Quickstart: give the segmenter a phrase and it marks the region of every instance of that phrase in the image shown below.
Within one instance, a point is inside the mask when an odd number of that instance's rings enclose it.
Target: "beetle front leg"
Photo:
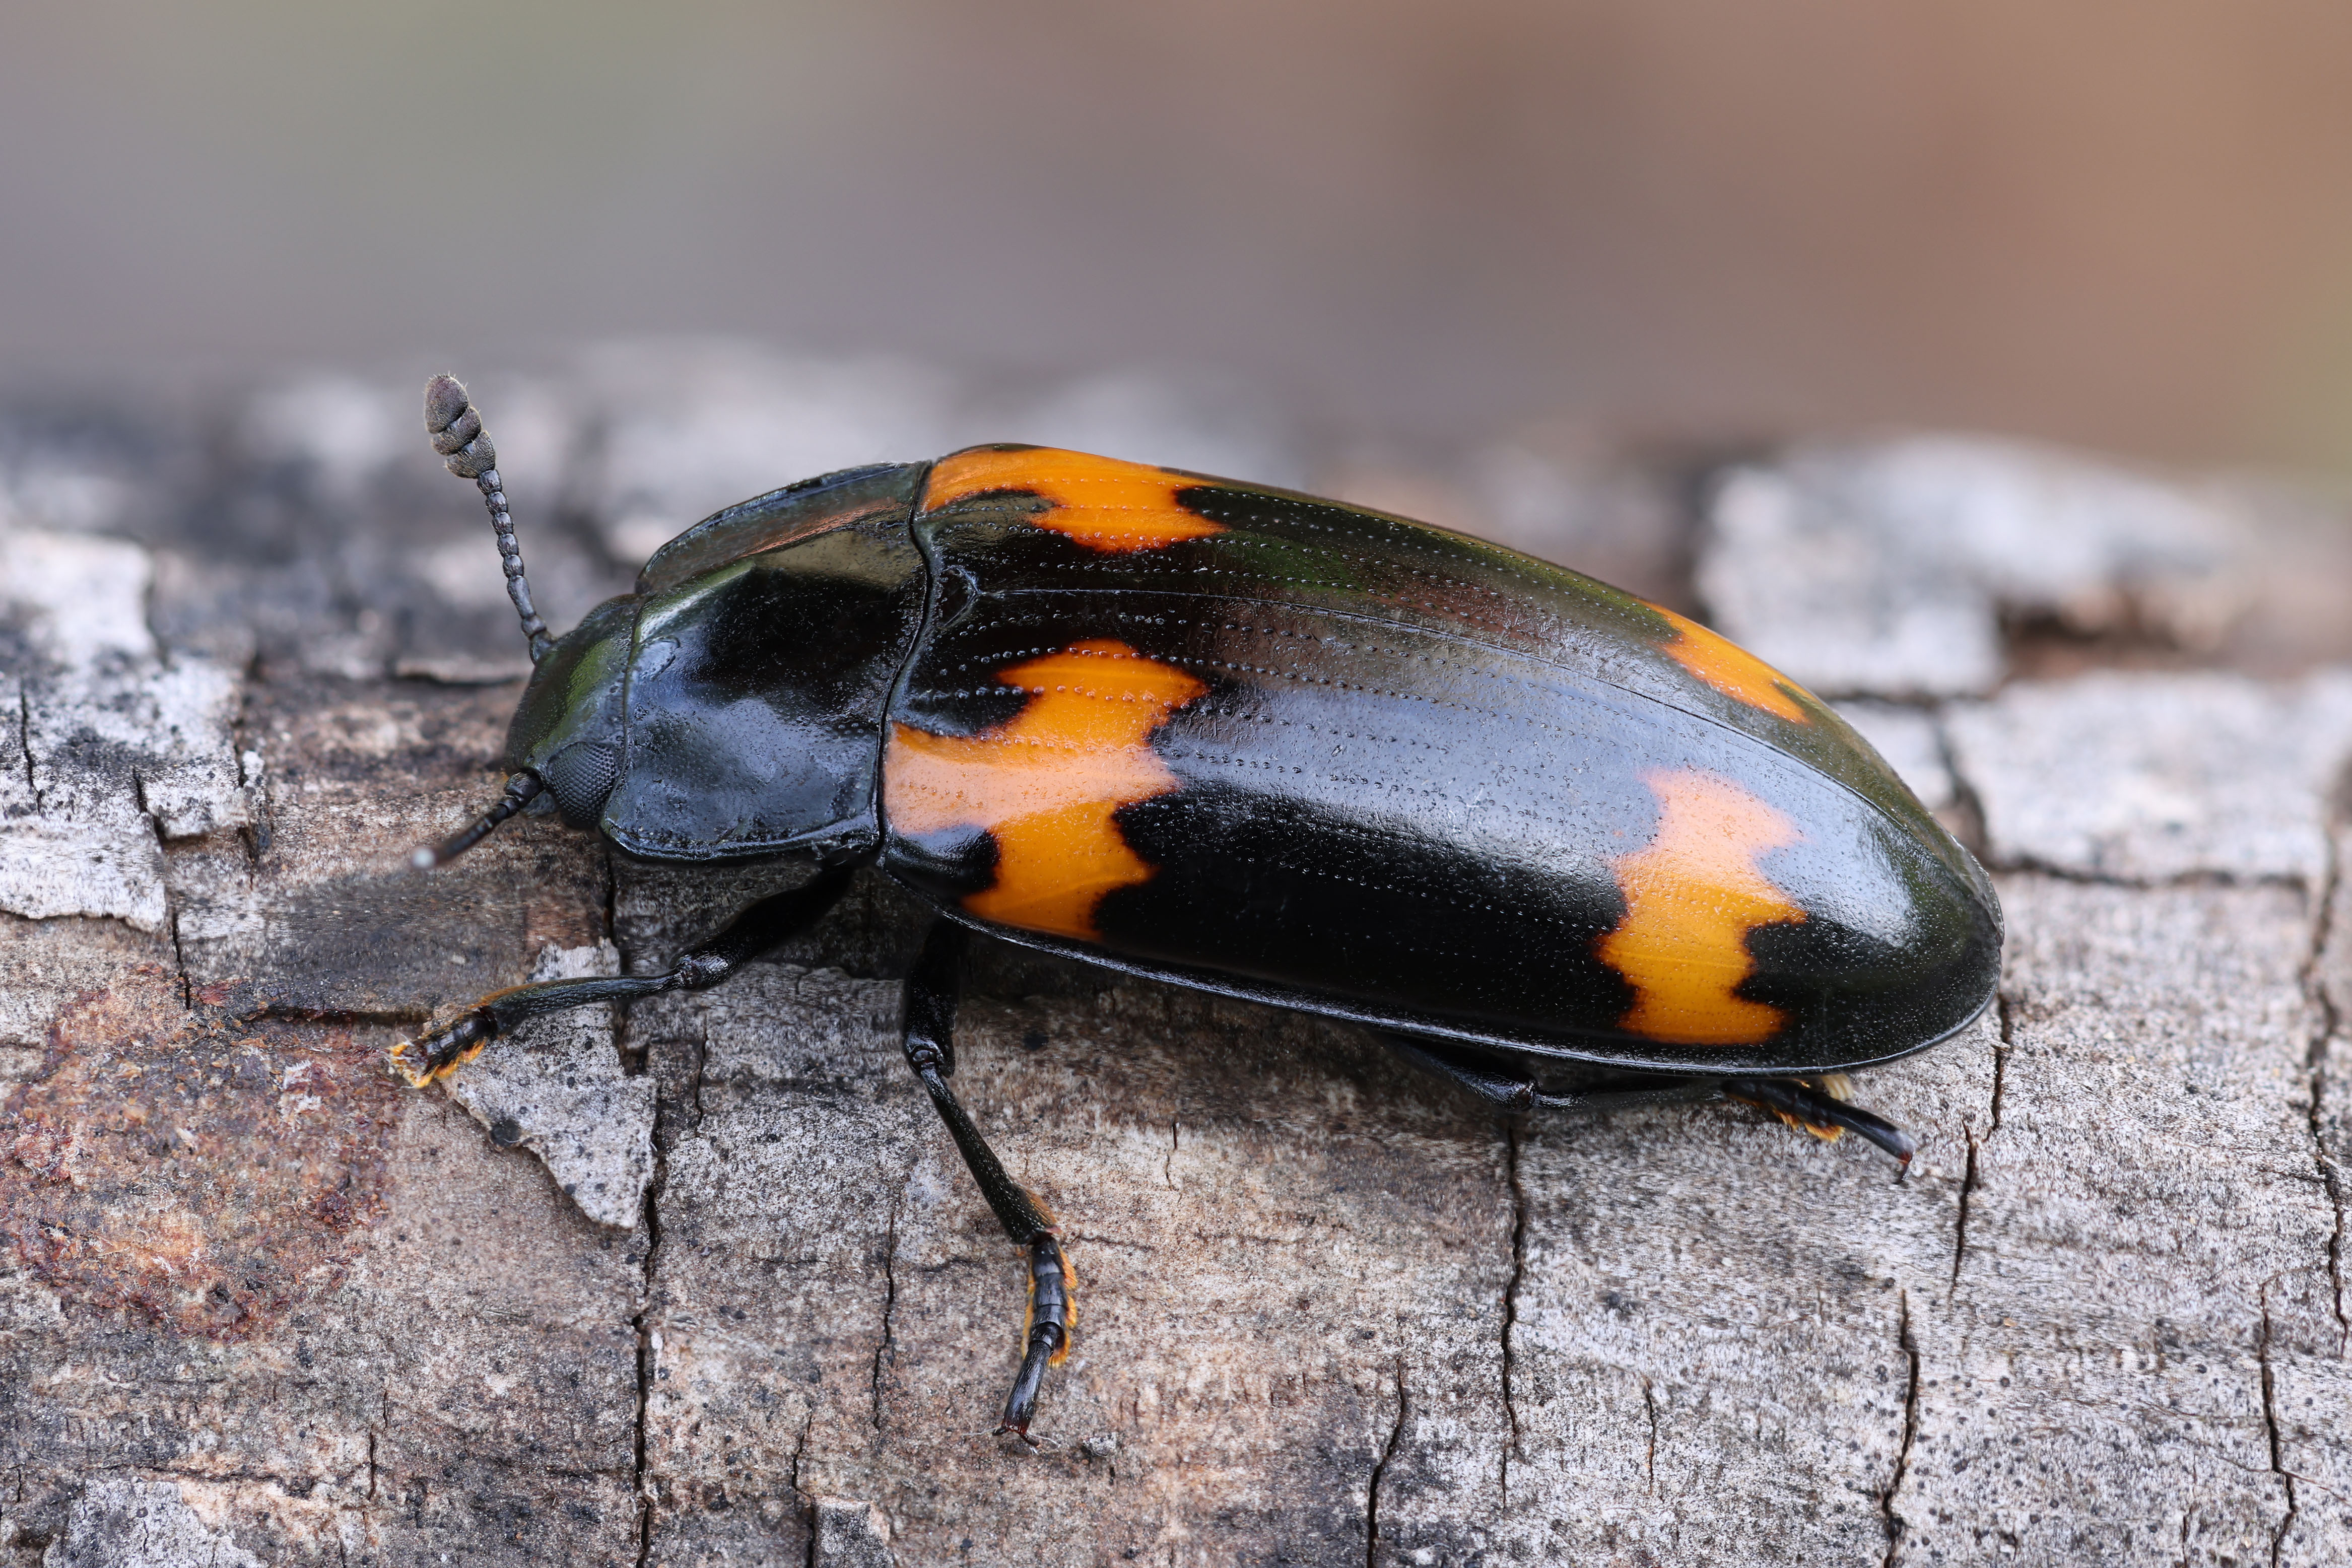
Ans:
[[[491,1040],[530,1019],[593,1003],[628,999],[676,990],[700,990],[721,982],[747,962],[805,930],[835,904],[848,887],[854,867],[837,866],[822,870],[801,886],[751,904],[713,937],[688,950],[667,974],[559,980],[512,988],[483,998],[448,1021],[430,1027],[415,1040],[401,1040],[391,1050],[393,1065],[412,1086],[422,1088],[473,1059]]]
[[[1031,1288],[1023,1360],[997,1430],[1037,1446],[1028,1433],[1046,1368],[1066,1360],[1070,1343],[1072,1273],[1060,1250],[1052,1218],[1032,1194],[1012,1178],[945,1082],[954,1066],[952,1034],[961,986],[961,963],[967,940],[963,926],[941,918],[930,926],[904,991],[904,1050],[992,1212],[1011,1239],[1027,1250]]]

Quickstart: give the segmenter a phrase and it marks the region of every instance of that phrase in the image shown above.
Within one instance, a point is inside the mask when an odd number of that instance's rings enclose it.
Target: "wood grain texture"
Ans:
[[[2352,998],[2352,912],[2335,807],[2352,739],[2334,684],[2151,673],[2011,689],[1955,711],[1906,710],[1954,811],[1990,825],[2011,939],[2000,1008],[1951,1046],[1860,1079],[1860,1098],[1921,1136],[1911,1171],[1726,1106],[1510,1124],[1396,1065],[1354,1030],[991,947],[974,956],[955,1082],[1011,1167],[1059,1213],[1078,1285],[1076,1352],[1047,1385],[1037,1454],[985,1435],[1018,1358],[1023,1276],[898,1056],[896,986],[919,927],[910,898],[870,878],[816,931],[717,991],[645,1003],[614,1021],[619,1071],[656,1113],[651,1186],[632,1225],[593,1224],[517,1135],[356,1071],[426,1011],[610,939],[631,972],[660,967],[779,876],[634,867],[546,821],[520,821],[434,882],[394,875],[401,853],[496,793],[490,761],[516,688],[395,678],[415,628],[358,622],[366,597],[289,596],[274,620],[225,585],[271,516],[267,485],[234,467],[214,476],[206,545],[168,475],[89,559],[152,582],[153,642],[100,666],[16,611],[0,853],[33,843],[54,904],[58,842],[145,843],[131,878],[110,852],[84,913],[0,913],[0,1563],[2307,1563],[2352,1558],[2352,1375],[2344,1283],[2343,1017]],[[352,580],[351,533],[417,505],[395,474],[270,560],[271,581]],[[73,704],[104,700],[106,725],[193,712],[213,730],[77,748]],[[142,687],[202,657],[235,695],[174,707]],[[2247,764],[2172,754],[2204,733],[2232,736]],[[486,622],[446,651],[492,667],[501,649]],[[384,603],[435,603],[391,566]],[[142,798],[142,757],[180,784]],[[290,1259],[284,1281],[236,1266]]]

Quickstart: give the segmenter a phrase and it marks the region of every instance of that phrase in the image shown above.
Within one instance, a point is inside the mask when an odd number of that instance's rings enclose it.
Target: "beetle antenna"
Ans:
[[[452,474],[473,480],[482,494],[496,537],[509,596],[518,612],[533,663],[541,660],[553,643],[545,624],[534,610],[496,460],[495,449],[463,383],[444,373],[429,380],[425,392],[425,422],[434,447]]]
[[[477,844],[509,817],[513,816],[541,792],[545,784],[536,773],[520,772],[509,778],[501,800],[479,819],[459,832],[433,846],[417,848],[411,856],[411,864],[421,872],[446,863]]]

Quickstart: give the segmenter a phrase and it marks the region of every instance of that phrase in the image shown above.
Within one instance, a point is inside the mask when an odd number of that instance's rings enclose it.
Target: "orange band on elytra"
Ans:
[[[1633,986],[1637,997],[1619,1026],[1650,1039],[1684,1044],[1732,1045],[1760,1043],[1775,1035],[1787,1021],[1781,1009],[1738,997],[1736,989],[1755,969],[1747,936],[1761,925],[1803,922],[1806,913],[1757,869],[1758,857],[1801,837],[1790,819],[1727,779],[1696,769],[1656,770],[1643,777],[1661,805],[1657,831],[1648,846],[1612,862],[1628,910],[1619,925],[1597,945],[1597,955]]]
[[[980,495],[1003,492],[1031,493],[1051,504],[1027,519],[1035,526],[1060,532],[1087,548],[1106,553],[1129,553],[1223,532],[1223,526],[1198,516],[1178,504],[1178,492],[1212,482],[1156,467],[1056,449],[1033,448],[1004,450],[980,448],[951,455],[933,466],[921,505],[927,513]]]
[[[973,826],[992,833],[999,854],[994,884],[962,900],[971,914],[1023,929],[1088,940],[1098,938],[1093,911],[1106,893],[1148,880],[1156,869],[1133,852],[1112,819],[1120,807],[1175,790],[1181,782],[1151,749],[1148,739],[1173,710],[1204,694],[1206,685],[1177,667],[1148,659],[1122,642],[1087,641],[1000,672],[1000,680],[1030,692],[1030,700],[1014,719],[972,737],[942,737],[894,724],[884,758],[884,808],[892,829],[913,835]]]
[[[1811,723],[1811,716],[1791,695],[1793,684],[1760,659],[1706,627],[1670,611],[1652,605],[1675,629],[1675,637],[1662,644],[1663,650],[1694,676],[1722,694],[1746,705],[1795,723]]]

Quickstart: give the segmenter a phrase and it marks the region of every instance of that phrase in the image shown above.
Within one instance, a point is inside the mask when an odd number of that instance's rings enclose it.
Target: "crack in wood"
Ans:
[[[248,771],[247,760],[249,755],[258,761],[262,755],[257,742],[251,737],[250,712],[254,690],[259,680],[257,657],[239,674],[237,683],[237,711],[227,727],[232,758],[236,766],[239,790],[246,797],[247,821],[235,830],[247,858],[248,873],[258,870],[262,851],[270,840],[268,825],[268,791],[262,785],[266,765]]]
[[[2328,1081],[2323,1070],[2315,1070],[2311,1076],[2310,1124],[2322,1186],[2332,1209],[2332,1224],[2326,1249],[2333,1314],[2338,1326],[2338,1356],[2352,1349],[2352,1315],[2348,1315],[2344,1272],[2344,1260],[2347,1224],[2347,1197],[2341,1170],[2328,1154],[2325,1143],[2325,1097]]]
[[[806,1409],[793,1451],[788,1472],[788,1485],[794,1493],[806,1499],[807,1495],[801,1481],[802,1467],[814,1419],[814,1406],[813,1403]]]
[[[1506,1124],[1507,1146],[1506,1176],[1514,1211],[1510,1241],[1511,1267],[1504,1291],[1501,1333],[1501,1390],[1508,1433],[1500,1459],[1500,1499],[1507,1511],[1509,1504],[1511,1464],[1522,1448],[1520,1422],[1516,1401],[1515,1375],[1515,1338],[1519,1294],[1524,1280],[1527,1258],[1528,1204],[1520,1169],[1522,1130],[1517,1121]]]
[[[816,1500],[800,1482],[800,1459],[809,1452],[809,1427],[816,1424],[816,1406],[813,1403],[800,1419],[800,1436],[793,1439],[793,1469],[785,1479],[785,1486],[793,1487],[793,1497],[800,1500],[800,1515],[809,1527],[809,1568],[818,1568],[816,1558]]]
[[[1659,1426],[1653,1380],[1645,1375],[1641,1379],[1645,1411],[1649,1428],[1644,1464],[1646,1489],[1651,1495],[1656,1495],[1655,1461]]]
[[[704,1085],[709,1050],[709,1024],[707,1011],[698,1007],[697,1015],[698,1025],[690,1066],[688,1102],[691,1108],[691,1118],[688,1129],[689,1133],[699,1133],[705,1119]]]
[[[1989,1125],[1981,1136],[1971,1127],[1967,1131],[1968,1149],[1961,1187],[1958,1196],[1954,1246],[1948,1294],[1957,1294],[1966,1252],[1974,1197],[1982,1184],[1980,1158],[1984,1142],[2000,1128],[2012,1027],[2011,1002],[2006,994],[1997,993],[1994,1003],[1999,1037],[1994,1049],[1994,1071],[1990,1101]]]
[[[174,972],[179,984],[181,1006],[191,1012],[194,1009],[194,984],[189,974],[182,938],[180,912],[170,905],[167,893],[167,926],[173,949]]]
[[[392,1028],[410,1027],[426,1022],[431,1017],[430,1009],[415,1008],[356,1009],[331,1007],[310,1007],[268,1000],[248,1014],[241,1011],[236,1016],[254,1019],[351,1028],[371,1027]]]
[[[1968,1132],[1968,1146],[1962,1184],[1957,1200],[1955,1238],[1948,1285],[1948,1293],[1957,1293],[1968,1245],[1968,1232],[1973,1196],[1980,1183],[1980,1139],[1972,1129]]]
[[[46,810],[46,803],[41,791],[32,747],[28,692],[21,683],[18,687],[18,740],[24,761],[26,784],[36,812]]]
[[[1990,1105],[1990,1121],[1987,1135],[2000,1129],[2004,1105],[2006,1084],[2006,1071],[2013,1041],[2013,1019],[2011,1000],[2006,993],[1997,992],[1995,1001],[1998,1039],[1995,1051],[1994,1078]]]
[[[2348,1315],[2343,1270],[2347,1218],[2347,1197],[2342,1172],[2329,1152],[2327,1137],[2327,1097],[2333,1042],[2343,1022],[2326,981],[2326,964],[2335,939],[2334,910],[2343,884],[2339,833],[2345,825],[2339,821],[2328,824],[2325,875],[2313,921],[2313,937],[2303,967],[2302,982],[2317,1018],[2306,1053],[2308,1125],[2318,1177],[2330,1206],[2332,1224],[2326,1249],[2333,1313],[2338,1326],[2338,1355],[2352,1348],[2352,1315]]]
[[[166,870],[161,880],[164,908],[164,927],[172,946],[173,969],[184,1010],[194,1011],[194,984],[188,968],[181,931],[181,913],[173,887],[174,878],[168,873],[173,853],[162,820],[149,805],[145,778],[135,768],[131,775],[133,802],[152,829]]]
[[[660,1206],[668,1176],[667,1150],[657,1137],[653,1150],[654,1174],[646,1187],[643,1210],[646,1244],[642,1260],[641,1305],[631,1320],[637,1340],[634,1447],[634,1490],[638,1505],[638,1568],[651,1568],[655,1541],[656,1488],[650,1466],[650,1398],[657,1370],[656,1332],[652,1322],[656,1294],[656,1268],[664,1239]],[[631,1010],[625,1003],[614,1009],[614,1046],[617,1051],[625,1044]],[[699,1064],[697,1061],[698,1121]]]
[[[1366,1568],[1377,1568],[1381,1534],[1380,1509],[1381,1486],[1388,1468],[1398,1449],[1408,1416],[1409,1406],[1402,1357],[1399,1357],[1394,1367],[1397,1404],[1396,1416],[1381,1452],[1371,1471],[1367,1492],[1367,1531],[1365,1554]]]
[[[2286,1500],[2286,1510],[2272,1535],[2270,1556],[2272,1568],[2279,1568],[2285,1541],[2300,1511],[2295,1476],[2284,1465],[2284,1443],[2276,1410],[2274,1377],[2271,1356],[2273,1331],[2267,1296],[2273,1281],[2264,1281],[2257,1294],[2261,1315],[2257,1345],[2263,1421],[2267,1437],[2270,1468],[2280,1479]]]
[[[898,1233],[904,1191],[893,1195],[887,1223],[883,1258],[886,1289],[880,1321],[880,1335],[874,1352],[870,1375],[871,1425],[878,1434],[883,1427],[883,1373],[886,1358],[895,1363],[894,1320],[898,1296],[895,1268]]]
[[[1895,1511],[1895,1500],[1907,1476],[1910,1458],[1918,1431],[1922,1359],[1912,1328],[1907,1289],[1898,1295],[1898,1344],[1906,1359],[1907,1370],[1902,1437],[1891,1478],[1881,1498],[1881,1515],[1887,1537],[1887,1548],[1883,1561],[1884,1568],[1895,1568],[1908,1523]]]
[[[2214,870],[2197,870],[2167,876],[2139,877],[2087,870],[2047,861],[2037,856],[2022,855],[1981,862],[1987,871],[2007,874],[2024,873],[2080,886],[2106,888],[2135,892],[2161,892],[2201,889],[2308,891],[2308,879],[2296,873],[2263,873],[2247,876]]]

